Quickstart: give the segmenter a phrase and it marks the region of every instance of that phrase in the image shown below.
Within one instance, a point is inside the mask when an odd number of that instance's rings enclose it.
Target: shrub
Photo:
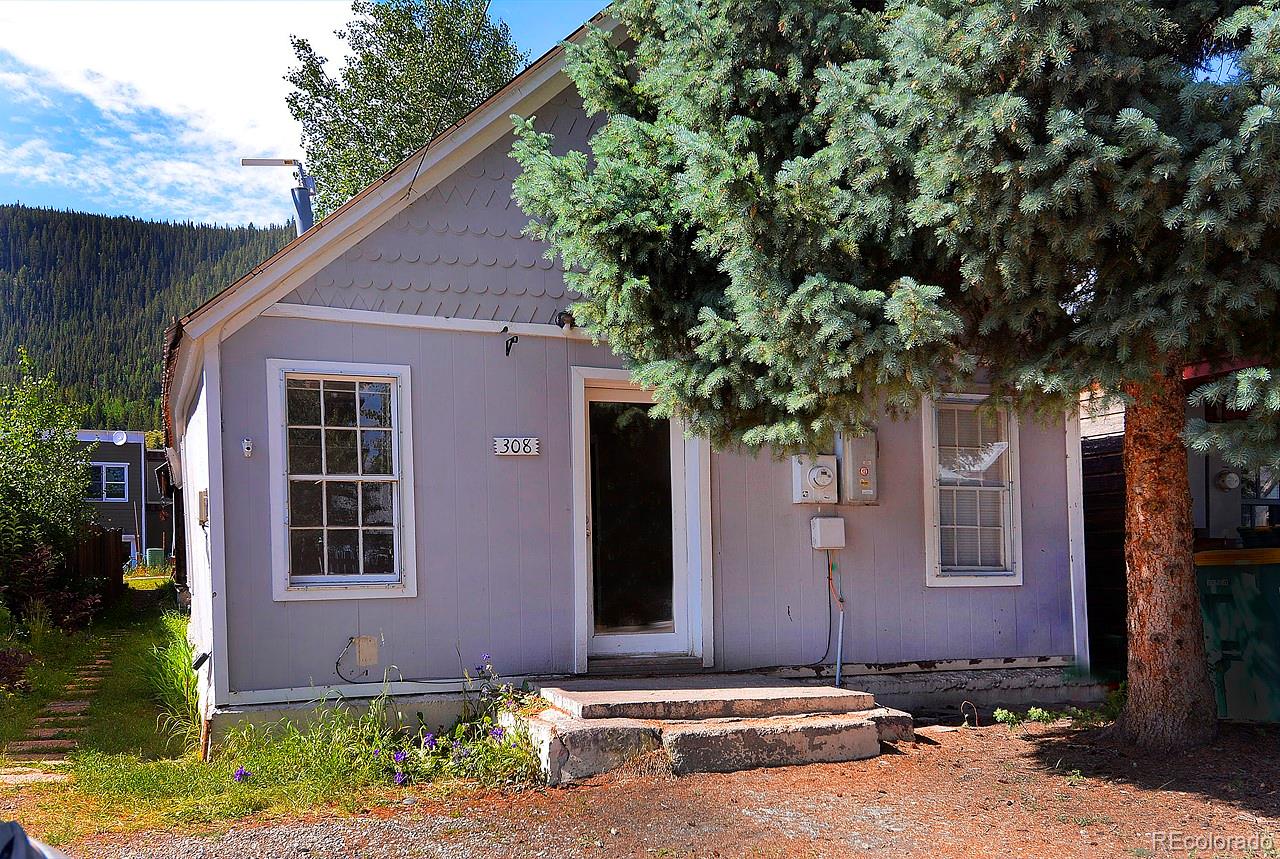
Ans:
[[[186,752],[193,750],[199,743],[202,724],[199,702],[198,678],[192,667],[194,652],[187,636],[187,615],[176,611],[166,611],[161,618],[163,636],[161,642],[151,647],[151,657],[147,664],[146,675],[161,711],[158,722],[164,731],[180,742]]]
[[[33,660],[32,655],[24,649],[14,648],[0,648],[0,693],[29,691],[29,685],[26,679],[26,669]]]
[[[27,616],[30,606],[39,604],[45,610],[47,623],[66,629],[75,629],[87,625],[102,601],[97,581],[81,576],[68,565],[64,557],[48,544],[39,544],[10,565],[4,576],[3,598],[10,608],[18,611],[21,619],[28,627]]]

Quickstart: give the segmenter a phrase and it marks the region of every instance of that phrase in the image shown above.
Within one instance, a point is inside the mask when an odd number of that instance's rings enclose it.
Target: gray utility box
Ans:
[[[878,504],[878,442],[877,435],[873,432],[867,435],[857,436],[845,433],[840,435],[839,460],[840,502],[850,504]]]

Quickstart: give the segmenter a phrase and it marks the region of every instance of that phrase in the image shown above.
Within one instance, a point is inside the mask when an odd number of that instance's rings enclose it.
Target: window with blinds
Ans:
[[[975,403],[955,403],[941,402],[934,408],[934,464],[936,479],[937,569],[943,575],[961,573],[969,575],[1001,574],[1012,572],[1013,452],[1008,416],[1004,411],[981,408]]]

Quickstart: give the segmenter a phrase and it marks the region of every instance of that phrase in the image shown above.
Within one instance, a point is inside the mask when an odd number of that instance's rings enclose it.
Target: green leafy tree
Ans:
[[[70,547],[87,521],[89,477],[87,453],[76,439],[81,409],[66,402],[62,392],[52,375],[40,376],[24,349],[20,356],[20,379],[16,385],[0,390],[0,586],[18,560],[42,545],[60,553]]]
[[[336,77],[328,74],[326,62],[304,38],[291,38],[299,65],[285,79],[296,89],[288,97],[289,110],[303,126],[302,142],[308,168],[317,182],[316,204],[319,216],[328,214],[457,121],[512,78],[528,59],[514,44],[507,24],[489,20],[486,0],[356,0],[351,7],[356,16],[339,35],[351,53]]]
[[[569,70],[590,112],[608,115],[586,152],[555,157],[534,119],[518,119],[516,196],[541,237],[569,264],[577,320],[624,357],[638,381],[653,386],[659,412],[679,415],[716,442],[801,447],[821,443],[835,428],[864,428],[884,404],[897,413],[982,372],[997,403],[1058,417],[1089,387],[1126,400],[1127,545],[1130,647],[1128,699],[1119,727],[1139,744],[1170,747],[1205,742],[1217,729],[1194,576],[1181,369],[1193,361],[1276,366],[1280,239],[1280,12],[1275,4],[1054,1],[1015,3],[952,0],[858,4],[847,0],[623,0],[613,6],[635,46],[619,51],[602,32],[569,50]],[[1193,426],[1197,446],[1219,446],[1244,460],[1276,461],[1280,382],[1256,368],[1199,393],[1254,408],[1250,423],[1213,431]]]

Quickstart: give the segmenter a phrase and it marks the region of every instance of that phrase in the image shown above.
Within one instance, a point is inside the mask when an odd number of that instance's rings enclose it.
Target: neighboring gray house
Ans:
[[[512,200],[511,114],[534,115],[562,146],[585,147],[600,118],[585,116],[556,48],[466,118],[175,327],[170,336],[165,387],[171,466],[184,498],[193,641],[209,658],[199,669],[207,714],[313,699],[331,689],[349,696],[376,694],[385,675],[392,693],[450,692],[483,651],[506,676],[807,666],[835,658],[827,554],[811,547],[811,517],[842,518],[847,548],[833,551],[848,603],[842,658],[852,672],[1087,662],[1077,415],[1049,423],[975,414],[978,388],[926,406],[921,417],[880,423],[877,450],[831,474],[834,460],[799,464],[763,453],[715,452],[673,422],[647,417],[648,393],[631,383],[618,358],[561,321],[570,302],[560,265],[543,258],[544,245],[521,235],[528,219]],[[846,482],[844,499],[878,489],[877,504],[793,503],[795,479],[819,498]]]
[[[156,451],[147,451],[144,432],[117,430],[80,430],[77,434],[78,441],[87,449],[90,463],[90,488],[87,499],[93,512],[94,521],[104,528],[119,530],[132,558],[137,559],[149,548],[167,549],[171,544],[170,523],[163,511],[167,509],[159,495],[153,470],[162,463],[155,460]]]

